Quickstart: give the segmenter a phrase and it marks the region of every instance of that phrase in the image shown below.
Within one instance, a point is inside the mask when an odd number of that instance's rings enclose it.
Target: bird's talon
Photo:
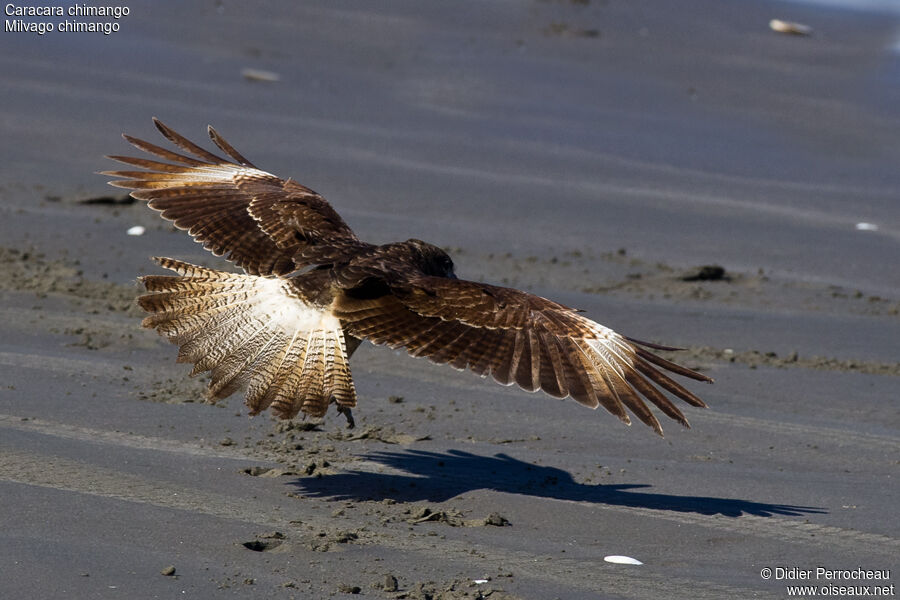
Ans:
[[[339,406],[338,409],[339,412],[344,414],[347,420],[347,428],[351,429],[355,428],[355,421],[353,417],[351,409],[348,407],[343,407]]]

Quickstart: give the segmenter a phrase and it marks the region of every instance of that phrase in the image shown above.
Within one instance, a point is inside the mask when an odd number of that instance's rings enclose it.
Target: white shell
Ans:
[[[855,225],[856,230],[865,231],[877,231],[879,227],[875,224],[866,222],[860,222]]]
[[[145,227],[138,225],[132,227],[127,230],[127,235],[135,236],[139,236],[145,234]]]
[[[773,19],[769,22],[769,26],[772,30],[780,33],[798,35],[810,35],[813,31],[811,27],[800,23],[785,21],[778,19]]]
[[[643,565],[642,562],[634,558],[628,556],[620,555],[610,555],[604,557],[604,561],[617,564]]]

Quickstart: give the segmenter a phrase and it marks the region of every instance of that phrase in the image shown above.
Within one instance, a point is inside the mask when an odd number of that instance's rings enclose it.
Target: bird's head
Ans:
[[[455,279],[454,265],[448,254],[440,248],[426,242],[416,239],[409,239],[404,244],[412,250],[412,258],[421,271],[427,275]]]

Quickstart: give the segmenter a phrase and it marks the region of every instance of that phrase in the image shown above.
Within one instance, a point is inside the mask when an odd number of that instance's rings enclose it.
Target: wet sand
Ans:
[[[761,578],[761,568],[896,569],[900,540],[898,523],[900,279],[900,59],[889,51],[897,18],[783,3],[545,1],[514,4],[390,2],[379,11],[356,2],[254,9],[212,2],[196,7],[133,3],[117,34],[0,35],[0,509],[0,596],[49,598],[320,597],[533,599],[786,597],[787,581]],[[150,115],[201,141],[208,122],[264,170],[294,178],[324,194],[362,238],[376,242],[418,237],[448,248],[462,277],[517,286],[585,310],[587,315],[631,337],[686,347],[675,358],[716,378],[715,386],[690,385],[712,408],[686,410],[692,429],[664,422],[665,438],[578,405],[504,387],[381,348],[363,345],[352,361],[360,402],[352,432],[333,413],[318,427],[249,417],[237,396],[215,406],[203,403],[204,380],[190,380],[173,347],[139,326],[136,275],[154,271],[148,256],[163,255],[220,267],[224,265],[137,202],[131,204],[93,172],[111,168],[102,155],[128,153],[121,131],[155,141]],[[778,35],[767,28],[772,17],[811,25],[809,37]],[[608,554],[636,557],[642,566],[604,563]],[[278,82],[244,77],[245,68],[277,74]],[[714,279],[697,278],[703,264],[725,267]]]

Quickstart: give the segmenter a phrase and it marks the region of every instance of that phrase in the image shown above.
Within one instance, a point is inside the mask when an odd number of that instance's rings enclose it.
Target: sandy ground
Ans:
[[[900,350],[900,60],[888,50],[899,27],[896,17],[777,2],[557,1],[424,3],[273,3],[252,9],[234,2],[134,3],[114,35],[2,33],[0,45],[0,596],[43,598],[311,598],[358,595],[373,598],[785,598],[789,581],[760,577],[765,566],[813,570],[810,584],[892,585],[899,574]],[[666,423],[666,439],[575,404],[509,389],[387,350],[364,345],[352,362],[361,399],[353,432],[333,413],[319,428],[247,416],[237,396],[215,407],[202,402],[204,381],[188,379],[172,347],[139,326],[135,276],[153,269],[147,257],[158,254],[223,266],[139,203],[128,203],[93,172],[111,167],[102,155],[127,152],[120,132],[152,138],[151,115],[198,139],[209,122],[262,168],[300,180],[328,197],[360,236],[374,242],[419,237],[449,248],[461,276],[522,287],[583,309],[590,316],[630,336],[687,347],[680,360],[717,378],[714,386],[693,385],[712,408],[688,411],[690,431]],[[892,569],[890,581],[817,579],[816,569]],[[766,26],[776,16],[813,26],[810,37],[778,35]],[[721,280],[696,280],[697,266],[724,266]],[[277,73],[278,82],[242,77],[245,68]],[[604,563],[607,555],[635,556],[643,566]],[[147,227],[142,237],[125,235],[134,224]]]

